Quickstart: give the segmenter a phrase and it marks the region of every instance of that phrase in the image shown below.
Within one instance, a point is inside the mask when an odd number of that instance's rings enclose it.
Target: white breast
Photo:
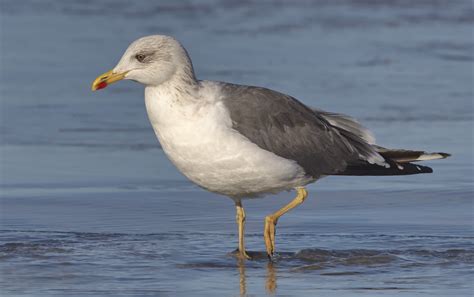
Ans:
[[[311,181],[304,176],[304,171],[296,162],[287,160],[260,148],[233,129],[229,114],[219,99],[219,87],[211,82],[203,82],[200,89],[196,94],[183,96],[170,91],[162,87],[147,87],[145,93],[145,101],[149,119],[166,155],[183,174],[196,184],[211,191],[233,197],[250,197],[269,192],[275,192],[303,185]]]

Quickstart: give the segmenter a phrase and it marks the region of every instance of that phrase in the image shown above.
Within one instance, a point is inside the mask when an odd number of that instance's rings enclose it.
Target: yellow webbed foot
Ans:
[[[267,216],[265,219],[264,236],[266,251],[269,258],[271,260],[274,254],[275,250],[275,232],[277,220],[276,220],[271,216]]]

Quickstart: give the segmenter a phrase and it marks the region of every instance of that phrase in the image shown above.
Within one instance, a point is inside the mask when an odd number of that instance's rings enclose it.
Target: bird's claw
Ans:
[[[240,251],[238,248],[229,254],[233,256],[234,256],[240,260],[250,260],[254,259],[244,250],[245,251]]]
[[[265,218],[264,237],[266,247],[266,251],[269,259],[271,261],[273,260],[275,249],[275,227],[277,222],[276,221],[273,217],[269,216]]]

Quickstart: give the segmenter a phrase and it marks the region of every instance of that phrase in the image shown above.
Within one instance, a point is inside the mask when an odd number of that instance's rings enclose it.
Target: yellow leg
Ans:
[[[308,194],[308,193],[304,187],[296,187],[297,196],[289,203],[285,206],[279,210],[272,214],[267,216],[265,219],[264,236],[267,254],[271,260],[271,258],[275,251],[275,229],[278,219],[283,215],[292,209],[304,202]]]
[[[239,255],[241,258],[250,259],[250,256],[246,253],[245,248],[244,240],[245,222],[245,212],[243,208],[240,200],[236,202],[236,221],[238,225],[238,229],[239,239],[238,247]]]

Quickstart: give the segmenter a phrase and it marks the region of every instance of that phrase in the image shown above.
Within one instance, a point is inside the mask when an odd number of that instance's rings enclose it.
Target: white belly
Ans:
[[[304,171],[296,162],[287,160],[260,148],[231,128],[231,123],[228,114],[220,102],[206,103],[184,108],[178,104],[173,104],[164,98],[157,100],[155,96],[150,96],[147,91],[146,101],[147,111],[152,125],[166,155],[181,172],[192,181],[205,189],[232,197],[251,197],[270,192],[276,192],[304,185],[311,180],[304,176]]]

